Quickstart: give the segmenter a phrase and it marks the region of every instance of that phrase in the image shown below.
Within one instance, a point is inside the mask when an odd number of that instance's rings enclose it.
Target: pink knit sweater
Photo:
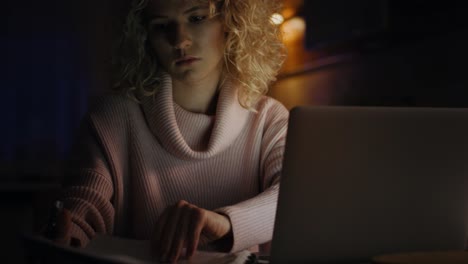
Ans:
[[[288,112],[279,102],[264,96],[256,105],[256,113],[242,108],[238,102],[236,87],[228,82],[221,89],[215,116],[192,113],[173,103],[171,78],[165,74],[161,88],[154,98],[147,97],[139,104],[121,96],[108,96],[99,101],[91,110],[85,119],[73,154],[70,178],[64,193],[65,207],[71,210],[73,219],[72,236],[80,240],[84,246],[98,232],[140,239],[148,239],[158,218],[165,208],[182,199],[203,208],[223,213],[230,218],[234,239],[232,253],[271,240],[272,236],[287,125]]]

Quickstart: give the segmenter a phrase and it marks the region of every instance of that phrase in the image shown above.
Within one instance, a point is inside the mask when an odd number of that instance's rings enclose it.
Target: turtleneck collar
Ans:
[[[183,137],[177,124],[172,93],[172,80],[169,74],[163,72],[160,79],[161,83],[155,97],[146,97],[141,101],[143,110],[152,133],[157,137],[162,145],[167,151],[176,156],[183,159],[204,159],[209,158],[223,151],[230,146],[244,128],[248,119],[249,111],[241,106],[238,99],[237,87],[230,81],[225,81],[221,87],[215,114],[215,119],[208,145],[205,151],[195,151],[191,149]]]

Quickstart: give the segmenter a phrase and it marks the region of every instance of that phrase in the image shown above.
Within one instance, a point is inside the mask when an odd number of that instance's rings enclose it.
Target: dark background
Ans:
[[[125,1],[103,1],[6,0],[6,8],[1,9],[2,25],[0,29],[0,40],[2,88],[0,94],[0,117],[2,121],[0,132],[0,203],[2,215],[1,263],[21,263],[22,250],[17,236],[18,232],[31,232],[38,229],[45,221],[49,204],[57,195],[69,151],[77,129],[90,101],[110,88],[109,71],[110,47],[121,22],[117,14],[123,13],[127,5]],[[345,1],[331,0],[317,1],[305,0],[299,14],[307,21],[307,33],[304,41],[306,49],[320,54],[293,72],[284,71],[269,93],[280,101],[289,109],[299,104],[452,107],[466,107],[468,98],[466,73],[467,49],[467,28],[463,16],[462,1],[435,1],[433,5],[425,1],[391,1],[377,0]]]
[[[114,0],[99,1],[85,0],[76,1],[44,0],[39,1],[29,0],[20,1],[8,0],[2,2],[0,36],[1,71],[0,116],[2,123],[0,131],[0,204],[1,216],[0,263],[24,263],[24,252],[18,235],[22,232],[30,233],[39,230],[46,221],[51,203],[58,195],[68,155],[78,127],[91,99],[109,89],[108,66],[110,57],[110,44],[118,22],[117,15],[125,5],[124,1]]]
[[[460,1],[436,1],[430,2],[419,0],[406,1],[400,0],[363,0],[347,1],[343,0],[315,1],[305,0],[300,13],[305,18],[307,27],[304,41],[309,53],[291,52],[299,61],[309,57],[309,61],[302,61],[305,68],[283,76],[271,90],[270,94],[277,98],[290,108],[298,104],[337,105],[412,106],[431,107],[468,107],[468,85],[466,75],[468,23],[465,17],[466,10]]]

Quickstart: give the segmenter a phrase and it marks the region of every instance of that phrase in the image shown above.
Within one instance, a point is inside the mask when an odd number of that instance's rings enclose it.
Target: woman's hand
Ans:
[[[212,242],[232,236],[231,224],[229,219],[225,216],[196,206],[185,201],[181,200],[177,204],[166,209],[162,214],[156,225],[155,229],[151,238],[152,246],[152,254],[160,260],[165,261],[175,262],[181,257],[183,248],[186,247],[186,257],[190,258],[192,256],[199,245],[205,245]]]
[[[70,245],[71,236],[70,236],[72,220],[71,219],[71,214],[69,210],[65,209],[61,209],[60,211],[56,212],[56,214],[50,217],[49,221],[46,226],[45,226],[39,231],[40,235],[58,244],[63,246]]]

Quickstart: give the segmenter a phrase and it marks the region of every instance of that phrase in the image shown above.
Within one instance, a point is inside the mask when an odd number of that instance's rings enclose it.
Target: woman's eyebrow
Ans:
[[[184,14],[190,13],[196,11],[203,9],[208,9],[208,6],[206,5],[196,5],[198,6],[194,6],[184,11]]]

